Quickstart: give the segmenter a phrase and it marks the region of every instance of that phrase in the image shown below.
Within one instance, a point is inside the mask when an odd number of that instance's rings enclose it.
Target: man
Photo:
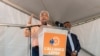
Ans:
[[[39,52],[38,41],[38,35],[37,35],[39,30],[39,26],[35,26],[37,27],[32,27],[31,30],[32,43],[32,56],[39,56]],[[39,25],[48,25],[48,23],[47,23],[49,19],[49,13],[46,11],[41,11],[40,16],[40,20],[41,24]],[[30,33],[27,27],[24,31],[24,33],[25,37],[29,37],[30,35]],[[32,14],[29,19],[29,22],[28,20],[27,26],[31,26],[32,24],[32,17],[35,15]]]
[[[76,35],[70,32],[71,28],[71,23],[67,21],[68,22],[64,22],[64,27],[68,29],[68,33],[67,42],[66,52],[66,56],[77,56],[79,51],[80,51],[81,48],[80,45],[79,41]]]

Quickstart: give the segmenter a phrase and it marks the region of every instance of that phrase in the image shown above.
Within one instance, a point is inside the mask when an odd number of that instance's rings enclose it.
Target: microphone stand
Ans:
[[[29,38],[29,45],[30,49],[29,47],[30,51],[30,55],[28,56],[32,56],[32,51],[31,38],[31,29],[32,27],[36,27],[36,26],[40,27],[42,25],[34,25],[28,26],[16,24],[0,24],[0,26],[13,27],[18,27],[22,29],[27,28],[28,28],[30,33]]]

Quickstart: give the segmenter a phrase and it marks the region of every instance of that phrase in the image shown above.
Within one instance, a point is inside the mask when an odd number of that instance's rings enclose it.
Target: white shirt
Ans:
[[[75,49],[73,41],[70,33],[69,32],[68,37],[71,47],[72,51],[75,51]]]

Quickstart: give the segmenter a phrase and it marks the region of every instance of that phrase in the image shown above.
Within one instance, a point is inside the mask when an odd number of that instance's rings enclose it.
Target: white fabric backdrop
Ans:
[[[26,39],[23,35],[23,30],[19,28],[13,27],[8,27],[0,26],[0,56],[28,56],[29,47],[27,46],[29,46],[28,44],[29,42],[27,37]],[[29,17],[29,16],[11,7],[1,2],[0,3],[0,23],[4,23],[15,24],[24,24],[25,25]],[[33,19],[33,24],[35,24],[39,23],[39,21],[35,19]]]
[[[81,45],[83,48],[96,55],[96,56],[100,56],[100,18],[99,18],[96,20],[82,25],[76,26],[72,28],[72,32],[73,32],[78,35]]]

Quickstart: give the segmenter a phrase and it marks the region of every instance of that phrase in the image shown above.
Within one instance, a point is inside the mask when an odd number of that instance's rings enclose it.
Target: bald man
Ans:
[[[70,22],[69,21],[65,21],[67,22],[64,22],[64,27],[68,29],[67,44],[66,49],[67,53],[66,51],[66,56],[78,56],[78,52],[79,52],[81,48],[80,43],[78,39],[77,35],[70,32],[72,26]]]

